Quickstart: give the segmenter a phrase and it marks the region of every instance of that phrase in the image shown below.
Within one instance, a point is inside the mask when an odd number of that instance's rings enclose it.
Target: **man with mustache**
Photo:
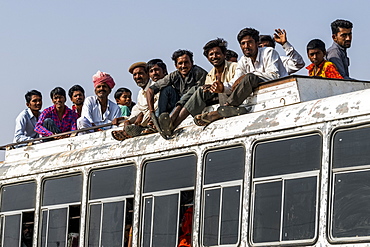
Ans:
[[[72,110],[73,110],[77,113],[80,118],[82,110],[82,109],[85,98],[85,92],[83,88],[79,85],[74,85],[69,89],[68,94],[73,104],[72,106]]]
[[[86,128],[105,124],[110,123],[116,118],[120,117],[121,111],[117,104],[108,99],[108,95],[110,94],[112,89],[115,85],[113,78],[107,73],[99,71],[91,78],[93,79],[95,96],[90,96],[85,99],[82,109],[81,116],[77,122],[78,129]],[[107,129],[111,127],[106,127],[102,129]]]
[[[276,79],[282,77],[287,76],[287,72],[283,65],[279,55],[272,47],[258,47],[259,41],[259,31],[252,28],[245,28],[240,31],[237,37],[241,49],[244,55],[239,61],[236,70],[235,75],[231,81],[222,82],[217,80],[212,85],[209,92],[216,93],[221,93],[230,94],[223,106],[221,106],[215,111],[195,116],[194,122],[198,125],[203,126],[223,117],[230,117],[247,113],[248,111],[243,107],[239,107],[242,103],[253,91],[261,82]]]
[[[351,48],[352,35],[352,31],[353,25],[350,21],[338,19],[331,23],[332,37],[333,41],[334,41],[331,47],[327,50],[326,59],[331,62],[335,64],[339,72],[344,79],[351,79],[349,76],[349,70],[348,68],[350,63],[347,54],[347,48]]]
[[[129,71],[133,76],[133,78],[137,85],[141,88],[138,94],[137,101],[136,105],[133,108],[129,119],[124,121],[124,130],[112,131],[112,135],[115,140],[121,141],[125,139],[143,134],[147,134],[152,132],[149,127],[150,116],[150,112],[147,104],[146,93],[149,88],[153,83],[152,78],[154,78],[154,80],[158,80],[164,77],[167,72],[166,67],[162,60],[159,59],[149,60],[148,64],[144,62],[138,62],[133,64],[129,67]],[[158,94],[154,96],[154,109],[157,109]],[[119,119],[115,119],[112,123],[118,125]]]
[[[184,120],[191,114],[193,117],[201,113],[206,106],[212,103],[212,100],[218,97],[220,104],[223,105],[228,95],[221,93],[219,94],[210,92],[211,87],[217,80],[221,83],[231,81],[234,76],[237,63],[226,61],[227,49],[227,42],[220,38],[209,41],[203,48],[203,54],[214,67],[212,69],[207,75],[204,87],[199,87],[186,103],[178,115],[172,115],[169,121],[165,121],[162,114],[159,120],[162,128],[165,135],[170,136],[172,135],[172,131]]]

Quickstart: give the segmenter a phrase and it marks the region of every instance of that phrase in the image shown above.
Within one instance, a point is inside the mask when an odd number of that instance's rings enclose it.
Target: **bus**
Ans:
[[[363,81],[343,80],[297,76],[291,76],[263,83],[244,103],[251,113],[216,121],[204,127],[195,126],[189,117],[176,131],[172,139],[165,140],[158,133],[132,138],[119,142],[112,138],[110,129],[53,141],[30,142],[26,145],[10,144],[1,147],[6,149],[5,160],[0,165],[0,244],[4,247],[127,247],[176,247],[180,245],[198,247],[221,246],[370,246],[370,83]]]

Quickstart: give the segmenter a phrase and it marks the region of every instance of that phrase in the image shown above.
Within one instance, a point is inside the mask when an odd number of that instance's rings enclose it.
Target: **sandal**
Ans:
[[[221,116],[225,118],[241,115],[245,114],[249,112],[245,107],[241,107],[227,106],[221,106],[219,107],[218,107],[217,111]]]
[[[112,131],[111,134],[114,139],[118,141],[122,141],[128,138],[125,135],[123,130],[118,130],[116,131]]]
[[[208,114],[209,113],[201,113],[203,114],[196,115],[193,119],[194,123],[198,126],[205,126],[209,125],[212,121],[205,118]]]
[[[164,134],[161,128],[157,118],[154,112],[152,112],[150,113],[151,119],[155,127],[162,137],[167,140],[168,139],[167,135]]]
[[[128,135],[132,137],[140,136],[141,135],[143,130],[145,130],[145,128],[139,125],[128,125],[125,127],[125,131],[127,134]]]
[[[172,123],[171,119],[169,115],[169,113],[165,112],[160,115],[158,120],[159,122],[160,128],[161,126],[161,131],[167,136],[171,136],[172,134]]]

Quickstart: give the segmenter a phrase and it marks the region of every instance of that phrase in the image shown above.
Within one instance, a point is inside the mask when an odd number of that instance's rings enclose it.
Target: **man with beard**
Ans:
[[[353,25],[350,21],[338,19],[331,23],[332,35],[333,43],[331,47],[327,50],[326,59],[331,62],[335,64],[339,72],[344,79],[351,79],[349,76],[349,70],[348,68],[350,63],[347,54],[347,48],[351,48],[352,35],[352,31]]]
[[[163,78],[166,72],[166,67],[164,63],[159,59],[155,61],[152,60],[147,63],[143,62],[138,62],[133,64],[129,67],[129,71],[133,76],[133,78],[137,85],[141,88],[138,94],[137,101],[136,105],[133,108],[129,119],[124,122],[124,130],[113,131],[112,134],[113,138],[119,141],[121,141],[127,138],[137,136],[143,134],[153,133],[153,129],[149,126],[150,116],[150,112],[148,106],[146,97],[146,93],[148,89],[153,83],[152,78],[156,80]],[[154,96],[154,109],[157,109],[158,94]],[[117,118],[113,123],[117,125],[119,120]],[[148,75],[151,74],[151,77]],[[150,66],[149,68],[148,63]],[[150,72],[148,71],[153,70]]]
[[[40,137],[38,133],[34,131],[35,126],[37,122],[41,112],[40,111],[42,107],[42,96],[40,92],[36,90],[31,90],[25,94],[26,103],[27,109],[24,110],[17,116],[16,121],[14,138],[14,142],[21,142]]]
[[[73,104],[72,106],[72,110],[73,110],[77,113],[80,118],[81,116],[82,108],[85,98],[85,92],[83,88],[79,85],[74,85],[69,89],[68,94]]]
[[[217,82],[222,83],[231,81],[234,76],[237,63],[226,61],[227,43],[224,39],[219,38],[209,41],[203,48],[204,52],[203,53],[210,63],[214,66],[211,71],[207,74],[205,84],[203,87],[198,87],[195,92],[185,104],[178,115],[173,114],[169,120],[163,118],[164,114],[161,115],[159,119],[161,127],[165,135],[171,136],[174,129],[182,123],[190,113],[193,117],[201,113],[204,108],[212,102],[212,100],[218,97],[220,104],[223,105],[228,95],[221,93],[219,94],[210,92],[210,87]]]
[[[239,107],[242,103],[258,86],[260,82],[276,79],[282,77],[287,76],[287,72],[283,65],[278,53],[271,47],[258,47],[259,39],[259,32],[252,28],[245,28],[239,32],[237,38],[244,56],[239,61],[236,70],[235,75],[231,81],[222,82],[217,80],[212,85],[209,92],[216,93],[225,93],[230,95],[226,100],[223,106],[221,106],[215,111],[198,115],[196,115],[194,120],[197,125],[203,126],[223,117],[230,117],[247,113],[248,111],[243,107]]]
[[[113,78],[107,73],[99,71],[91,78],[93,79],[95,96],[91,96],[86,98],[83,105],[81,115],[77,122],[78,129],[79,129],[111,123],[115,118],[120,117],[121,111],[117,104],[108,99],[108,95],[110,94],[112,89],[115,85]],[[103,129],[111,128],[109,127],[104,127]]]

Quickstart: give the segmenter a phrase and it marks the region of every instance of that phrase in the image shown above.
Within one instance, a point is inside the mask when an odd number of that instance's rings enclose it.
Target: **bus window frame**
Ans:
[[[179,153],[171,155],[164,157],[160,157],[147,159],[143,159],[141,165],[141,184],[140,203],[139,210],[141,216],[139,222],[139,228],[138,243],[140,243],[140,246],[143,246],[144,234],[144,224],[145,212],[144,208],[145,204],[145,199],[152,198],[152,210],[150,218],[151,222],[151,229],[150,246],[152,247],[153,243],[153,239],[154,225],[153,227],[155,208],[155,198],[159,196],[178,195],[177,210],[177,215],[176,219],[177,223],[176,234],[176,247],[179,243],[179,231],[180,217],[181,197],[181,193],[185,191],[194,190],[194,200],[195,198],[195,194],[197,178],[197,167],[198,157],[197,153],[193,151],[194,152],[189,152]],[[185,157],[187,156],[194,156],[195,160],[194,166],[195,170],[193,186],[189,187],[185,187],[165,190],[144,192],[145,178],[145,168],[149,163]],[[195,214],[193,214],[193,227],[194,225],[194,218]],[[194,231],[192,228],[192,235]]]
[[[365,172],[370,171],[370,161],[368,165],[349,166],[340,168],[334,168],[334,139],[336,134],[340,132],[361,129],[366,128],[370,128],[370,124],[367,120],[367,122],[362,122],[360,123],[343,125],[338,127],[332,128],[328,135],[330,155],[329,153],[330,160],[329,162],[328,189],[328,193],[327,198],[328,202],[327,211],[328,209],[327,218],[327,225],[326,230],[328,242],[335,244],[346,243],[351,244],[356,243],[369,242],[370,236],[344,237],[333,237],[333,227],[334,203],[335,179],[336,175],[346,174],[360,172]]]
[[[204,242],[204,221],[206,197],[206,191],[215,189],[219,188],[220,190],[219,212],[218,229],[218,238],[217,236],[218,245],[211,245],[214,246],[238,246],[241,241],[242,217],[244,194],[244,183],[247,170],[247,149],[244,143],[236,143],[215,147],[210,148],[203,150],[202,155],[202,169],[201,196],[201,202],[200,223],[200,227],[199,236],[200,246],[205,247]],[[241,179],[226,181],[216,182],[208,184],[205,184],[206,168],[206,159],[208,154],[212,152],[223,151],[232,149],[236,148],[242,148],[244,152],[244,161],[243,174]],[[222,211],[223,197],[223,189],[233,187],[235,186],[240,186],[239,209],[238,235],[237,243],[233,244],[220,244],[221,238]]]
[[[45,176],[41,178],[40,201],[39,217],[38,236],[37,245],[42,247],[43,213],[45,210],[47,213],[47,221],[46,228],[45,241],[46,247],[48,241],[50,217],[50,210],[54,210],[66,208],[67,210],[66,218],[66,222],[65,243],[69,242],[68,241],[69,219],[70,210],[70,206],[80,206],[80,212],[79,233],[79,238],[81,238],[82,224],[82,207],[84,186],[84,175],[81,171],[77,172],[70,173],[60,174],[52,176]],[[45,182],[48,180],[58,179],[62,178],[71,177],[74,176],[81,176],[81,192],[79,202],[66,203],[49,205],[43,205],[44,199]]]
[[[3,211],[2,212],[0,208],[0,242],[1,240],[0,246],[4,246],[4,234],[6,223],[6,218],[7,216],[11,216],[20,215],[19,244],[19,246],[21,246],[22,240],[22,226],[24,214],[25,213],[33,212],[34,216],[33,232],[32,237],[34,242],[35,241],[34,234],[36,225],[35,222],[36,207],[37,199],[36,197],[37,193],[37,181],[34,179],[30,180],[28,180],[6,184],[1,184],[0,190],[1,194],[0,199],[0,205],[1,205],[3,198],[2,194],[4,187],[18,185],[30,183],[34,183],[35,185],[35,190],[34,199],[35,199],[33,208],[18,209],[18,210]]]
[[[321,183],[322,166],[324,157],[323,153],[324,151],[324,135],[319,131],[305,131],[297,133],[285,135],[278,134],[268,138],[264,138],[262,137],[254,140],[251,144],[251,153],[250,176],[249,208],[248,221],[248,240],[251,246],[275,246],[301,244],[313,244],[318,240],[320,207]],[[255,163],[256,157],[256,148],[258,144],[268,143],[310,136],[313,136],[317,134],[320,138],[321,149],[320,154],[320,164],[318,169],[311,171],[302,171],[284,174],[280,174],[254,178]],[[315,224],[313,237],[312,239],[294,240],[282,240],[284,212],[284,191],[285,181],[302,178],[310,178],[312,177],[316,177],[316,201]],[[279,241],[255,243],[253,240],[254,217],[256,194],[256,184],[266,184],[272,182],[276,182],[281,180],[282,184],[282,193],[280,209],[281,209],[280,217],[279,236]]]

